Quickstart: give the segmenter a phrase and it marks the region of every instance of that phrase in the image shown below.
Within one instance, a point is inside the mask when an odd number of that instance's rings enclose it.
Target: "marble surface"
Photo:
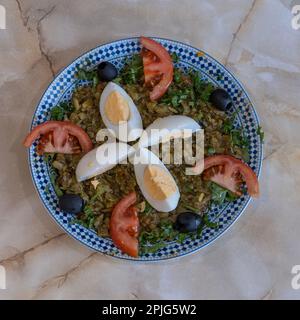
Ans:
[[[300,290],[291,289],[292,267],[300,263],[300,247],[298,243],[300,226],[300,172],[299,168],[300,156],[299,136],[300,132],[300,32],[291,28],[291,7],[300,1],[276,0],[157,0],[153,1],[131,0],[0,0],[0,4],[5,6],[7,17],[7,30],[0,30],[0,147],[1,151],[0,166],[1,171],[0,194],[0,264],[6,268],[7,278],[7,290],[0,290],[0,299],[195,299],[300,299]],[[182,41],[203,49],[226,65],[244,84],[255,104],[265,132],[265,155],[261,180],[261,197],[250,204],[245,213],[224,236],[200,252],[178,260],[152,264],[132,263],[120,261],[92,252],[62,232],[45,211],[34,189],[27,165],[27,154],[21,143],[28,129],[33,111],[41,95],[53,77],[60,69],[86,50],[108,41],[141,34],[160,36]]]

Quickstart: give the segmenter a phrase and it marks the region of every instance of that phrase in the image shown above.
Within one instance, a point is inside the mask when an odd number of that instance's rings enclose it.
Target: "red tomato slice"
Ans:
[[[240,190],[241,183],[244,181],[246,184],[249,195],[253,197],[259,197],[259,185],[257,177],[253,170],[249,166],[238,159],[232,156],[226,155],[214,155],[216,156],[211,156],[204,159],[204,165],[203,178],[206,180],[210,180],[227,189],[239,196],[242,194]]]
[[[112,240],[117,247],[123,252],[133,257],[138,257],[138,237],[139,221],[138,217],[137,210],[133,205],[135,204],[136,200],[136,193],[132,192],[125,197],[116,204],[112,212],[110,223],[110,233]]]
[[[172,82],[173,78],[173,65],[171,57],[167,51],[162,45],[155,41],[149,38],[141,37],[140,40],[143,47],[142,53],[144,70],[145,81],[146,85],[150,85],[153,89],[150,93],[150,99],[153,101],[158,99],[163,96]]]
[[[44,123],[37,126],[28,134],[23,143],[25,147],[30,147],[36,139],[39,139],[39,143],[37,147],[37,153],[41,155],[46,152],[47,153],[62,153],[71,154],[83,152],[85,153],[89,151],[93,148],[93,144],[91,140],[85,131],[77,125],[69,121],[48,121]]]

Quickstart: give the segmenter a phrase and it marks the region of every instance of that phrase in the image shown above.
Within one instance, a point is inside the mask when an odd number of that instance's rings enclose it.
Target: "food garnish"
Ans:
[[[116,246],[123,252],[133,257],[138,257],[138,243],[139,221],[137,213],[137,209],[133,206],[136,203],[137,197],[135,192],[131,192],[133,193],[128,194],[115,205],[111,214],[110,225],[110,234],[113,241]]]
[[[47,121],[37,126],[28,134],[23,143],[25,147],[30,147],[35,140],[39,139],[37,147],[37,152],[40,156],[45,153],[59,153],[68,154],[85,153],[91,150],[93,146],[93,144],[91,140],[85,131],[77,125],[69,121]]]
[[[141,37],[140,41],[143,47],[142,52],[144,70],[145,84],[151,87],[150,98],[153,101],[157,100],[162,97],[167,90],[171,83],[173,79],[173,64],[171,56],[163,46],[157,42],[149,38]]]

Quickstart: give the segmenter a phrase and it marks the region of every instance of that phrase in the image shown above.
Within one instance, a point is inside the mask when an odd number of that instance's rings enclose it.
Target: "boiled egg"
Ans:
[[[141,148],[135,152],[133,161],[135,174],[137,182],[142,193],[151,206],[157,210],[163,212],[168,212],[174,210],[177,206],[179,201],[180,195],[178,187],[173,177],[166,167],[154,153],[145,148]]]
[[[103,144],[84,155],[79,162],[76,168],[76,176],[78,183],[103,173],[111,169],[134,154],[135,149],[125,143],[103,143]]]
[[[138,145],[140,147],[147,147],[155,145],[161,142],[167,142],[171,138],[178,138],[183,135],[185,130],[191,133],[193,133],[201,129],[201,126],[193,119],[187,116],[179,115],[173,115],[157,119],[145,129],[140,138]]]
[[[104,89],[100,98],[99,107],[102,119],[107,128],[111,129],[115,132],[116,136],[119,140],[124,142],[133,141],[137,139],[141,136],[143,129],[142,119],[140,114],[137,108],[132,99],[123,88],[113,82],[109,82]]]

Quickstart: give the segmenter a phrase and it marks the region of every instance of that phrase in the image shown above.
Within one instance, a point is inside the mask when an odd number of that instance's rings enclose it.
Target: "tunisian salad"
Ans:
[[[74,218],[71,223],[77,223],[95,231],[100,237],[110,237],[117,248],[132,257],[157,251],[169,241],[182,241],[188,237],[200,237],[203,227],[218,228],[217,224],[209,221],[207,213],[212,204],[221,205],[226,202],[233,201],[245,193],[255,197],[259,196],[259,187],[256,175],[247,164],[249,159],[248,150],[249,143],[242,127],[238,128],[234,125],[235,115],[229,117],[226,112],[233,102],[229,94],[223,89],[203,80],[200,73],[193,70],[183,71],[177,67],[178,58],[175,54],[171,54],[159,43],[149,38],[141,37],[142,51],[127,60],[123,68],[119,71],[111,62],[103,61],[95,68],[89,70],[79,69],[77,75],[79,81],[70,101],[63,102],[51,109],[50,120],[35,127],[24,140],[24,146],[29,147],[37,140],[36,152],[49,164],[52,183],[59,199],[59,208],[63,211],[73,214]],[[98,164],[96,157],[107,149],[107,143],[97,140],[97,134],[100,129],[108,128],[114,130],[120,142],[124,141],[130,145],[143,138],[131,133],[131,129],[142,129],[155,124],[158,128],[172,126],[173,121],[183,128],[204,128],[204,169],[200,175],[185,175],[185,165],[165,164],[158,160],[156,165],[135,166],[131,164],[116,164],[113,168]],[[128,136],[118,136],[116,125],[120,123],[126,123],[129,129]],[[263,138],[263,132],[259,126],[256,133]],[[142,149],[145,156],[150,152],[146,147]]]

